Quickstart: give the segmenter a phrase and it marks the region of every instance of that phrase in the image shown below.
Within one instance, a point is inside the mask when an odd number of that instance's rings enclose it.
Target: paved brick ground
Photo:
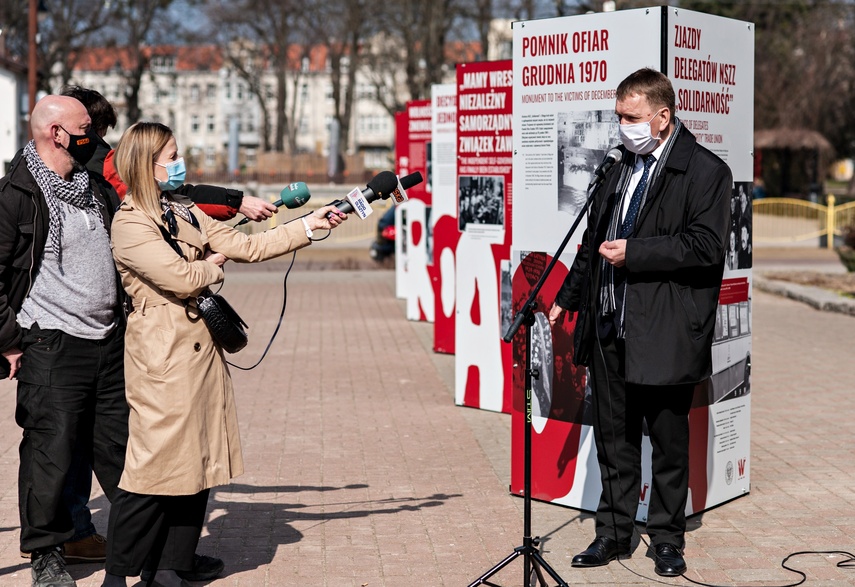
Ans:
[[[214,490],[200,551],[225,558],[228,573],[215,585],[336,587],[465,586],[522,542],[522,500],[508,495],[509,416],[452,406],[453,358],[430,352],[431,325],[406,322],[402,303],[394,299],[391,271],[321,271],[302,268],[291,275],[285,325],[268,358],[256,371],[234,372],[247,472],[230,486]],[[855,427],[851,426],[848,399],[855,373],[850,351],[855,319],[816,311],[792,301],[757,292],[754,305],[752,493],[690,520],[687,549],[690,579],[729,585],[780,585],[797,580],[779,568],[782,557],[796,550],[853,550],[855,533]],[[654,584],[653,565],[641,545],[626,563],[585,571],[570,569],[570,557],[588,544],[594,532],[591,515],[538,502],[533,506],[534,532],[544,538],[544,556],[567,583],[629,586]],[[0,582],[2,586],[29,586],[29,565],[19,558],[16,480],[19,431],[14,422],[14,384],[0,383]],[[255,270],[231,269],[224,292],[251,324],[251,345],[234,360],[244,366],[258,356],[275,323],[282,294],[282,265],[267,265]],[[855,569],[836,569],[834,557],[800,556],[791,563],[807,572],[810,586],[855,585]],[[99,586],[103,573],[99,565],[70,566],[80,586]],[[523,584],[521,559],[494,578],[504,586]],[[106,530],[106,500],[98,491],[92,501],[97,527]],[[665,584],[686,585],[686,580],[668,580]]]

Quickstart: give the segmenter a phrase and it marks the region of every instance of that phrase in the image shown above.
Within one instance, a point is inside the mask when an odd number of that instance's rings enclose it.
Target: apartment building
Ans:
[[[141,80],[139,104],[143,120],[160,121],[172,128],[190,167],[205,171],[227,171],[229,163],[229,148],[236,149],[238,168],[253,170],[263,146],[262,136],[263,120],[259,101],[246,82],[227,63],[222,49],[214,45],[158,46],[149,48],[149,65]],[[287,73],[288,95],[287,112],[292,113],[296,124],[296,152],[327,155],[330,141],[330,128],[334,110],[331,79],[325,51],[311,51],[311,57],[296,59],[294,68]],[[365,76],[357,74],[356,95],[348,143],[342,150],[349,155],[362,154],[366,167],[388,167],[391,161],[395,130],[393,119],[375,99],[373,86]],[[96,89],[114,104],[119,115],[119,124],[104,138],[114,145],[127,125],[126,79],[124,73],[131,65],[127,52],[114,48],[93,48],[82,55],[76,66],[70,83]],[[275,112],[276,77],[270,71],[263,76],[264,99],[270,112]]]

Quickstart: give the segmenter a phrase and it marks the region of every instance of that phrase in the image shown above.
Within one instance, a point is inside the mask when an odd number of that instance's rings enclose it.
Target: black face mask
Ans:
[[[69,144],[66,149],[73,159],[82,166],[85,166],[93,156],[98,146],[99,138],[95,131],[91,129],[84,135],[73,135],[60,126],[69,136]]]

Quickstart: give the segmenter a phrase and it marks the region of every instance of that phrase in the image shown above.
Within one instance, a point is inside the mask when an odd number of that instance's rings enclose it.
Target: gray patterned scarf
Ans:
[[[622,223],[621,217],[625,198],[629,198],[632,194],[627,194],[627,187],[630,181],[635,163],[635,157],[628,157],[622,162],[621,170],[616,192],[617,198],[611,212],[611,217],[606,236],[608,242],[616,239]],[[615,313],[617,306],[615,298],[615,267],[601,257],[600,262],[601,268],[600,299],[600,316],[610,316]],[[680,120],[675,117],[675,127],[665,144],[661,157],[658,161],[643,193],[639,210],[639,217],[646,203],[650,188],[657,182],[664,170],[674,143],[683,126]],[[618,327],[618,338],[624,338],[624,317],[625,305],[621,304],[621,315],[616,323]]]
[[[86,213],[91,210],[99,213],[93,215],[98,217],[103,226],[103,218],[100,210],[101,204],[95,199],[87,169],[75,165],[72,181],[66,181],[54,171],[48,168],[36,151],[34,141],[30,140],[24,148],[24,154],[28,168],[42,192],[50,213],[49,224],[49,236],[52,248],[61,267],[62,260],[61,248],[62,230],[62,222],[65,216],[66,209],[59,204],[60,200]]]

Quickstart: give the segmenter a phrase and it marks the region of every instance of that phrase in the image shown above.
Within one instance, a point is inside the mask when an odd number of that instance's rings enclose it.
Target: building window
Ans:
[[[389,120],[386,115],[377,114],[373,115],[367,115],[359,116],[357,123],[357,129],[360,134],[373,134],[384,133],[388,131],[389,124]]]
[[[257,163],[257,153],[256,149],[248,148],[245,151],[245,164],[247,168],[252,168],[256,167]]]
[[[211,133],[215,132],[215,119],[214,115],[207,115],[206,122],[207,133]]]
[[[206,89],[206,97],[207,101],[212,102],[216,101],[217,89],[215,84],[207,84]]]
[[[197,115],[192,115],[191,118],[191,132],[195,134],[199,132],[200,127],[199,116]]]
[[[210,147],[206,147],[205,154],[205,167],[212,168],[216,166],[216,152],[215,147],[208,146]]]
[[[357,87],[357,99],[374,99],[376,96],[376,88],[372,84],[364,83],[360,83]]]
[[[365,150],[363,155],[364,163],[367,168],[381,169],[385,167],[389,166],[390,153],[388,151],[376,149]]]
[[[192,84],[190,87],[190,100],[195,103],[199,101],[200,95],[200,87],[196,84]]]
[[[239,83],[237,85],[237,100],[239,101],[243,101],[243,94],[244,88],[243,84]]]
[[[227,100],[231,100],[232,95],[231,84],[230,82],[226,82],[225,85],[225,97]]]
[[[166,73],[175,71],[175,64],[176,60],[174,56],[164,55],[158,55],[153,57],[152,56],[150,67],[151,71],[157,73]]]

